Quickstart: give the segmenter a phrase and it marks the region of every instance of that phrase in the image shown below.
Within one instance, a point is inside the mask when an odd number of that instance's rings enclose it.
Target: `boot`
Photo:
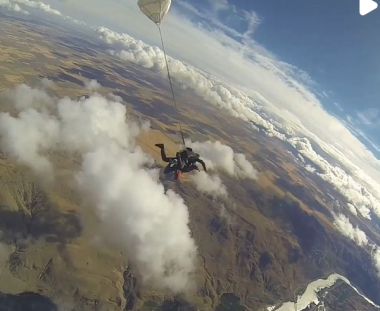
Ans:
[[[163,149],[164,148],[164,144],[160,143],[159,144],[155,144],[155,146],[161,149]]]

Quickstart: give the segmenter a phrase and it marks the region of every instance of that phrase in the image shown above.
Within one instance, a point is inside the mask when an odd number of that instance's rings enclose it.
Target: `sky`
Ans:
[[[306,1],[249,1],[216,0],[198,1],[176,0],[163,22],[162,28],[167,49],[170,56],[172,74],[175,80],[194,90],[211,104],[226,110],[234,116],[263,127],[266,134],[286,142],[316,165],[308,168],[335,188],[365,217],[371,218],[370,211],[380,214],[380,138],[376,134],[379,129],[379,91],[377,87],[379,67],[377,59],[379,44],[378,28],[380,9],[360,17],[358,1],[335,1],[331,3],[324,0],[313,3]],[[158,33],[155,25],[141,13],[135,1],[129,0],[47,0],[43,3],[29,0],[0,0],[0,5],[14,11],[42,11],[54,17],[84,25],[108,45],[113,55],[127,62],[133,62],[145,68],[162,72],[163,60]]]

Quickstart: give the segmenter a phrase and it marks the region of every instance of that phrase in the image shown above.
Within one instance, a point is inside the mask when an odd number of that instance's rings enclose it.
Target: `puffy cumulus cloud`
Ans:
[[[255,179],[257,178],[257,171],[252,165],[246,158],[244,154],[236,153],[234,155],[234,160],[236,164],[235,170],[237,174],[240,178]]]
[[[98,148],[92,152],[85,155],[82,170],[77,176],[80,187],[98,208],[99,217],[103,222],[106,237],[111,241],[123,247],[142,275],[143,281],[180,292],[186,290],[189,285],[189,275],[194,267],[195,246],[187,226],[189,217],[187,208],[182,198],[172,191],[165,192],[163,185],[146,170],[141,169],[145,161],[141,151],[130,152],[120,149],[115,145]]]
[[[121,102],[119,103],[123,102],[123,98],[120,96],[116,95],[112,93],[109,93],[108,95],[111,100],[118,102]]]
[[[10,0],[0,0],[0,8],[2,7],[10,11],[11,11],[27,15],[31,14],[28,11],[21,9],[19,5],[16,3],[14,3]]]
[[[375,248],[372,254],[373,260],[379,276],[380,278],[380,249],[379,247],[375,247]]]
[[[194,269],[194,262],[196,255],[196,246],[190,234],[188,210],[182,198],[172,191],[166,191],[159,181],[158,171],[153,168],[153,159],[142,151],[135,143],[135,138],[141,129],[139,125],[127,120],[126,107],[118,102],[110,101],[96,93],[87,99],[73,100],[69,98],[54,98],[40,90],[21,85],[5,95],[11,100],[18,111],[16,116],[4,112],[0,113],[0,150],[16,160],[31,167],[39,176],[53,176],[54,168],[50,159],[50,153],[64,151],[81,156],[81,169],[73,172],[77,185],[77,189],[94,208],[101,221],[102,236],[110,243],[126,252],[144,282],[176,292],[183,292],[191,286],[191,275]]]
[[[377,197],[376,197],[363,186],[363,184],[354,179],[354,177],[344,170],[342,167],[331,164],[323,157],[314,150],[310,141],[306,138],[299,138],[295,137],[288,140],[291,145],[306,158],[313,162],[320,170],[315,171],[317,175],[330,184],[352,204],[363,217],[370,219],[371,210],[380,215],[380,202]]]
[[[165,69],[165,63],[164,54],[162,50],[157,47],[150,46],[145,44],[140,40],[136,40],[127,34],[123,33],[118,33],[104,27],[95,28],[96,30],[102,40],[114,48],[118,49],[118,51],[112,50],[108,51],[113,55],[117,56],[122,60],[135,63],[145,68],[161,70]],[[174,59],[169,58],[170,62]]]
[[[51,8],[50,5],[44,3],[40,1],[22,0],[9,0],[12,2],[21,4],[26,6],[29,7],[41,10],[47,13],[59,16],[62,16],[62,13],[59,11]]]
[[[202,159],[204,159],[207,166],[212,170],[222,170],[231,175],[239,178],[256,179],[257,177],[257,172],[252,165],[246,158],[244,154],[235,153],[231,147],[225,145],[218,141],[213,142],[209,141],[203,142],[190,142],[190,141],[186,143],[193,148],[194,152],[199,153]]]
[[[70,150],[74,152],[92,150],[97,146],[107,144],[108,141],[114,141],[123,147],[128,147],[131,143],[130,139],[134,137],[139,133],[139,129],[137,125],[133,123],[126,123],[126,108],[122,104],[115,102],[110,102],[102,96],[95,95],[87,99],[83,99],[79,101],[73,101],[68,98],[61,99],[57,104],[57,111],[60,121],[60,131],[59,142],[66,150]]]
[[[87,89],[91,92],[95,92],[99,90],[101,86],[96,79],[90,79],[92,80],[87,80],[83,83],[85,83],[86,90]]]
[[[114,101],[111,105],[105,98],[98,95],[78,101],[73,101],[69,98],[55,99],[42,90],[34,89],[25,85],[15,86],[13,91],[6,92],[5,96],[13,101],[15,107],[20,111],[16,118],[7,113],[0,113],[0,132],[2,136],[0,142],[3,152],[10,156],[31,167],[35,172],[44,174],[51,181],[53,173],[51,165],[46,157],[47,151],[61,149],[84,152],[104,143],[111,139],[115,141],[121,146],[125,147],[129,144],[127,133],[132,137],[138,134],[139,128],[134,123],[127,124],[125,120],[126,107]]]
[[[340,214],[336,216],[335,217],[334,225],[342,234],[350,239],[360,246],[364,246],[368,245],[369,242],[367,237],[365,233],[358,227],[354,227],[351,223],[347,217],[342,214]]]
[[[352,214],[356,216],[358,215],[358,213],[354,205],[353,205],[349,203],[348,202],[347,207]]]
[[[54,81],[51,80],[47,78],[43,78],[41,81],[41,85],[43,89],[51,89],[55,87],[55,85]]]
[[[209,194],[215,197],[227,197],[227,190],[225,186],[219,176],[215,175],[209,175],[202,171],[191,176],[192,180],[195,184],[197,190],[204,193]]]
[[[68,20],[79,26],[87,26],[87,25],[84,21],[78,20],[69,16],[64,16],[64,19]]]
[[[316,168],[310,165],[306,165],[305,168],[308,172],[313,173],[317,172],[316,171]]]
[[[63,14],[57,9],[53,9],[50,5],[40,1],[24,0],[0,0],[0,7],[4,7],[9,10],[15,12],[24,13],[22,14],[30,15],[30,12],[24,10],[19,6],[27,7],[45,12],[45,13],[60,17],[77,25],[82,26],[88,25],[84,22]]]
[[[355,242],[359,246],[363,247],[367,247],[371,249],[371,254],[373,263],[378,273],[379,278],[380,276],[380,248],[376,245],[370,242],[367,237],[365,233],[358,226],[354,227],[347,217],[342,214],[338,214],[340,215],[335,215],[335,220],[334,225],[341,233],[343,235]]]
[[[47,79],[43,79],[41,86],[43,87],[35,88],[31,88],[30,86],[23,84],[17,85],[11,90],[5,90],[0,94],[3,99],[10,101],[14,104],[15,108],[19,110],[27,109],[31,108],[40,110],[44,110],[48,109],[54,105],[54,99],[46,93],[45,89],[49,83]]]
[[[0,113],[0,148],[5,154],[30,167],[38,174],[45,177],[47,182],[51,182],[53,177],[53,167],[45,154],[51,147],[56,147],[59,130],[59,123],[57,119],[44,113],[40,113],[33,109],[20,112],[17,118],[12,117],[9,113]]]

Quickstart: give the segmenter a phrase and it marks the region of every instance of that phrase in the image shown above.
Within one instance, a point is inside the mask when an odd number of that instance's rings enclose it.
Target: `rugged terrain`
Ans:
[[[178,146],[177,121],[184,122],[186,136],[195,140],[219,140],[245,154],[259,172],[258,181],[236,180],[221,176],[229,191],[228,199],[218,200],[200,193],[185,179],[180,183],[164,180],[165,186],[178,192],[185,200],[190,212],[190,227],[199,250],[198,265],[195,277],[197,288],[189,295],[176,297],[141,286],[127,257],[117,249],[97,243],[97,217],[83,205],[75,189],[69,186],[67,171],[78,163],[75,159],[62,154],[53,155],[60,178],[53,187],[42,187],[28,170],[1,154],[0,161],[0,228],[1,236],[0,265],[2,269],[0,276],[0,301],[10,304],[35,298],[37,303],[62,306],[76,310],[217,310],[255,310],[292,298],[293,292],[299,285],[334,271],[345,276],[367,296],[380,305],[380,282],[371,261],[370,255],[340,235],[333,226],[333,207],[326,193],[339,197],[335,192],[306,172],[282,144],[253,130],[245,123],[213,108],[191,91],[177,89],[182,112],[178,114],[171,104],[167,81],[160,76],[133,65],[127,65],[109,55],[96,38],[86,40],[78,30],[58,28],[48,22],[31,20],[0,15],[0,90],[6,90],[19,83],[36,84],[45,76],[56,83],[53,91],[55,95],[76,98],[87,94],[83,86],[85,79],[96,79],[103,87],[100,92],[121,96],[128,108],[130,118],[151,120],[152,130],[138,138],[139,145],[162,165],[154,145],[157,141],[164,142],[173,155]],[[328,303],[332,310],[343,310],[340,300],[331,298]],[[360,307],[359,298],[350,297],[344,304]],[[10,110],[6,102],[0,102],[0,111]],[[374,239],[379,239],[377,233],[371,231]],[[26,291],[36,293],[18,296]],[[344,297],[346,290],[337,296]]]

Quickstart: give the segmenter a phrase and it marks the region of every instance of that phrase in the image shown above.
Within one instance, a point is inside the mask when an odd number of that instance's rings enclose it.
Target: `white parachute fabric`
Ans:
[[[138,5],[143,13],[156,24],[160,25],[165,15],[166,15],[170,8],[171,4],[171,0],[139,0]]]

